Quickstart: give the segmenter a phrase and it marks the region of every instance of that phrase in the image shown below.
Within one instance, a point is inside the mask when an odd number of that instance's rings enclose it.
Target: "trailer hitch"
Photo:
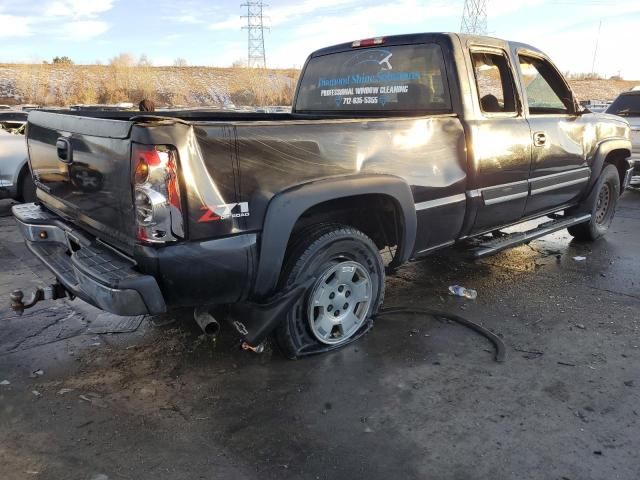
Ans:
[[[72,294],[68,293],[64,286],[60,282],[42,287],[37,287],[25,301],[23,291],[19,289],[15,290],[10,294],[11,304],[11,309],[21,315],[23,314],[24,310],[32,307],[39,302],[45,300],[54,300],[66,297],[73,299]]]

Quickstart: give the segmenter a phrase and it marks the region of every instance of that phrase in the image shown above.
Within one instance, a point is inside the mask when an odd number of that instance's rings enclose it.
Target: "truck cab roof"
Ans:
[[[370,46],[396,45],[420,43],[438,41],[449,44],[455,39],[459,40],[462,44],[473,43],[496,46],[499,46],[507,50],[512,48],[525,50],[546,56],[542,51],[530,45],[524,43],[505,40],[494,37],[462,34],[450,32],[425,32],[421,33],[417,33],[375,37],[377,39],[382,39],[382,42]],[[327,47],[314,51],[309,58],[350,50],[354,48],[354,43],[361,40],[354,40],[354,42],[343,43]]]

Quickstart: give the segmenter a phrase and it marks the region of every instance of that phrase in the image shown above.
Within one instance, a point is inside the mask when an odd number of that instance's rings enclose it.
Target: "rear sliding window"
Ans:
[[[442,112],[450,112],[451,105],[441,48],[435,44],[421,44],[360,49],[312,58],[307,65],[300,87],[296,104],[296,111],[335,112],[345,111]]]

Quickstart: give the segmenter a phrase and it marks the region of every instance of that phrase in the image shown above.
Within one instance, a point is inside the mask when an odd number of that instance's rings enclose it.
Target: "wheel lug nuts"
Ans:
[[[349,304],[347,303],[345,303],[343,307],[344,310],[347,310],[349,308]]]
[[[338,287],[338,291],[341,293],[344,289],[344,285],[343,287],[342,285]]]
[[[351,293],[350,291],[346,291],[345,293],[345,297],[349,298],[348,297],[352,294]]]
[[[330,293],[329,297],[330,299],[334,299],[335,297],[335,293],[333,292],[331,293]]]
[[[334,316],[338,317],[340,314],[340,310],[336,310],[334,313]]]
[[[327,309],[330,313],[333,309],[333,305],[329,305],[327,308]]]

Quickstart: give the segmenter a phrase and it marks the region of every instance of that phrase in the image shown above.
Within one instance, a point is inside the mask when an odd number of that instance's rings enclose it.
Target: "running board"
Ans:
[[[482,242],[469,250],[472,258],[477,259],[494,254],[506,249],[529,242],[557,231],[571,226],[589,221],[591,218],[591,214],[584,214],[584,215],[569,217],[559,217],[539,225],[535,228],[527,231],[508,234]]]

